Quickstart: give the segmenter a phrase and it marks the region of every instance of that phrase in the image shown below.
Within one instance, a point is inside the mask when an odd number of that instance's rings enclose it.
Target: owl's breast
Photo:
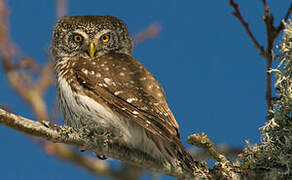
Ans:
[[[104,104],[100,103],[88,96],[82,93],[78,87],[72,87],[65,78],[59,78],[58,81],[59,100],[60,104],[59,105],[63,113],[65,122],[69,125],[75,127],[80,127],[86,125],[88,125],[92,123],[101,125],[107,127],[116,123],[119,122],[118,116],[111,111],[107,108],[106,108]]]

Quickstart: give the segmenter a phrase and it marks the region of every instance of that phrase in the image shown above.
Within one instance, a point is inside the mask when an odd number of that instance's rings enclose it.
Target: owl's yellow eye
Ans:
[[[110,37],[109,35],[102,35],[100,39],[101,39],[101,41],[105,43],[109,41]]]
[[[83,39],[83,37],[81,35],[77,34],[76,33],[73,37],[73,41],[77,43],[80,43]]]

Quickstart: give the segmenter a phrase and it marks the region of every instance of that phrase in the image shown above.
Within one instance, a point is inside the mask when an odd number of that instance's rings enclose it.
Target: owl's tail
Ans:
[[[176,142],[174,146],[176,146],[175,149],[176,152],[175,155],[178,160],[179,163],[182,168],[190,172],[193,172],[196,166],[195,163],[196,165],[197,161],[196,163],[192,157],[189,152],[188,153],[186,149],[185,149],[180,141]]]
[[[181,170],[187,174],[188,174],[189,177],[190,173],[192,176],[198,176],[205,177],[206,172],[207,174],[208,169],[205,165],[200,163],[200,162],[194,160],[192,156],[190,154],[184,147],[181,142],[181,141],[178,140],[177,142],[173,143],[172,148],[170,148],[174,151],[170,154],[174,157],[172,158],[176,161],[173,161],[174,165],[174,166],[181,167]],[[188,179],[190,178],[184,177],[180,178],[181,179]]]
[[[191,173],[192,174],[198,173],[197,170],[202,168],[198,168],[199,165],[200,167],[200,163],[194,160],[184,147],[179,139],[177,139],[173,141],[164,141],[160,139],[154,138],[152,139],[156,146],[159,151],[159,153],[153,153],[155,154],[159,154],[160,158],[162,162],[167,164],[171,166],[171,171],[180,171],[184,173],[189,177]]]

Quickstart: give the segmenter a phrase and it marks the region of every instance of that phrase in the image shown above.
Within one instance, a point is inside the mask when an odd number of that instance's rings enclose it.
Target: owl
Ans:
[[[179,168],[183,168],[192,172],[193,170],[193,160],[182,145],[178,125],[171,111],[168,106],[164,92],[161,86],[149,70],[132,56],[133,43],[125,23],[121,20],[112,16],[77,16],[67,17],[67,16],[60,19],[55,26],[52,39],[51,51],[52,55],[55,60],[55,67],[59,105],[62,111],[66,124],[75,128],[90,127],[101,127],[112,131],[118,134],[119,140],[128,147],[138,149],[170,167]]]

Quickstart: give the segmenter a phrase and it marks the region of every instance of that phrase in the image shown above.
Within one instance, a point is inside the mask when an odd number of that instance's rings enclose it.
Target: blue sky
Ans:
[[[135,34],[155,21],[161,23],[162,31],[159,36],[134,48],[134,56],[146,66],[157,78],[164,87],[169,104],[179,124],[183,143],[187,147],[186,139],[189,134],[205,132],[216,143],[222,143],[234,146],[245,146],[244,140],[248,139],[253,143],[259,143],[260,136],[259,127],[264,125],[266,113],[265,96],[265,63],[240,24],[231,14],[232,10],[227,1],[194,1],[190,0],[180,1],[171,0],[167,1],[150,0],[146,1],[96,1],[92,0],[78,1],[70,0],[68,9],[69,15],[112,15],[123,19],[127,24],[131,33]],[[0,137],[1,141],[0,158],[1,179],[42,179],[47,180],[78,179],[91,180],[95,178],[82,169],[60,161],[49,156],[26,136],[8,128],[0,126]],[[46,51],[50,43],[53,27],[56,21],[55,1],[23,1],[9,0],[8,4],[10,13],[10,20],[11,38],[24,53],[36,59],[39,64],[45,64],[48,59]],[[243,15],[249,23],[252,30],[260,43],[265,44],[265,27],[262,20],[263,10],[261,1],[243,0],[238,0]],[[34,118],[31,110],[24,101],[10,89],[1,68],[0,73],[0,104],[8,104],[13,111],[29,118]],[[275,16],[276,25],[286,11],[291,0],[268,1]],[[46,95],[48,105],[52,111],[55,96],[55,87],[51,87]],[[163,180],[172,178],[163,176]]]

